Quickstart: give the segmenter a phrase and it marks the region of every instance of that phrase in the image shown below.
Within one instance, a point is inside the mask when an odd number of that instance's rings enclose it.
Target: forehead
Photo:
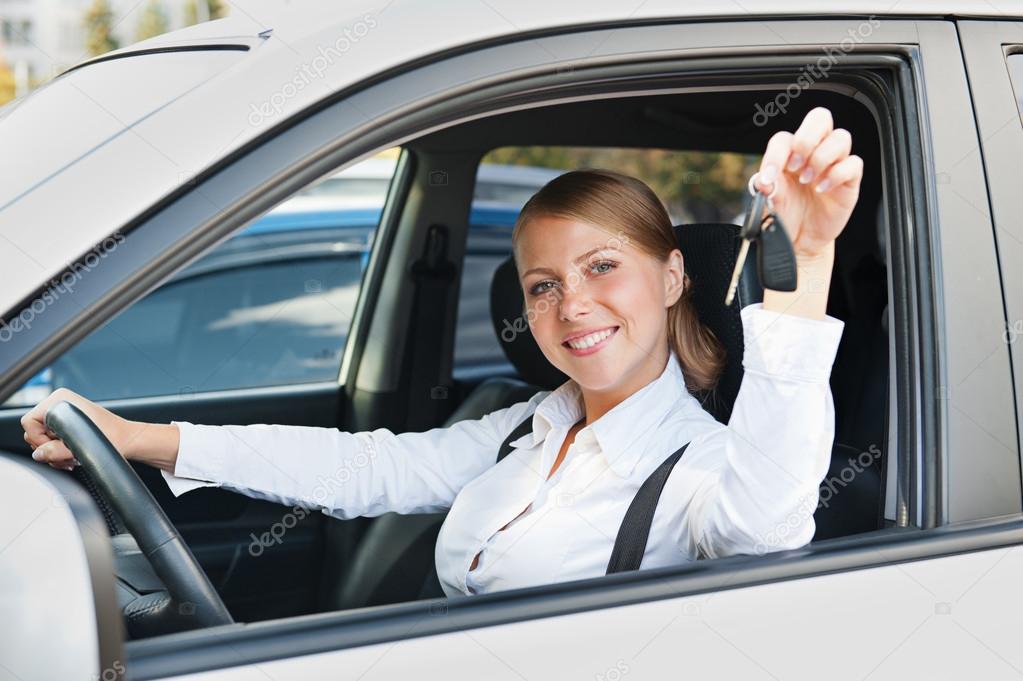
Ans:
[[[570,262],[578,256],[594,249],[614,249],[620,252],[628,249],[628,239],[617,230],[570,218],[546,216],[541,216],[530,221],[521,229],[515,244],[515,258],[521,272],[531,267]]]

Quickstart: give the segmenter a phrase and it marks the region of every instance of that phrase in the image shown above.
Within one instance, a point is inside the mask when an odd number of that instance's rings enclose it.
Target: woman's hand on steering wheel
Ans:
[[[127,458],[125,454],[131,430],[131,422],[66,388],[58,388],[41,401],[21,418],[25,441],[33,448],[33,458],[37,461],[44,462],[57,469],[71,470],[79,464],[70,450],[46,425],[45,421],[47,412],[53,405],[65,400],[80,408],[97,426],[123,457]]]

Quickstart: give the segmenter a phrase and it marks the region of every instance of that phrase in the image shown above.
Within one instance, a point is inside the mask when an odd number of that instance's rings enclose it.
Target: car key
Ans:
[[[780,217],[774,210],[769,195],[757,190],[753,192],[753,202],[739,235],[742,241],[737,259],[727,291],[725,301],[726,306],[731,305],[748,251],[750,243],[758,239],[757,260],[758,275],[764,288],[781,291],[795,291],[797,283],[797,274],[794,250]],[[766,202],[769,213],[761,219]]]
[[[750,243],[759,236],[761,229],[761,216],[767,199],[765,194],[756,190],[753,194],[753,201],[749,212],[740,231],[739,236],[742,240],[737,259],[726,294],[725,306],[731,305],[743,267],[748,254]]]
[[[779,216],[769,208],[770,212],[761,225],[758,246],[758,274],[764,288],[779,291],[794,292],[797,287],[797,269],[793,246],[785,228]]]

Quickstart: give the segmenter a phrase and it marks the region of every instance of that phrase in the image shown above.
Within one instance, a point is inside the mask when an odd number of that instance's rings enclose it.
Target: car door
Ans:
[[[892,268],[893,393],[890,527],[877,532],[815,543],[803,549],[764,556],[737,556],[704,563],[473,597],[401,605],[377,612],[337,613],[314,622],[275,622],[257,632],[231,631],[215,642],[201,632],[179,636],[174,642],[146,641],[128,645],[132,670],[142,679],[205,672],[204,678],[234,679],[262,673],[277,678],[306,678],[342,672],[357,678],[388,678],[413,674],[421,678],[542,678],[584,674],[603,679],[657,677],[682,672],[711,677],[818,678],[822,672],[841,678],[1006,676],[1023,667],[1012,633],[1019,625],[1018,609],[1020,556],[1013,548],[1023,542],[1019,463],[1009,350],[1001,340],[1005,322],[993,227],[962,198],[985,201],[987,186],[976,150],[977,128],[954,21],[872,17],[863,19],[671,23],[573,33],[570,43],[548,34],[545,55],[578,54],[570,72],[581,80],[588,59],[679,57],[681,44],[686,59],[656,65],[679,76],[700,74],[699,56],[736,61],[714,68],[797,68],[840,49],[842,71],[873,66],[888,72],[889,108],[877,116],[885,134],[886,201],[883,216]],[[538,58],[529,40],[497,46],[463,58],[509,65]],[[550,89],[574,84],[566,69],[546,71]],[[455,76],[466,63],[454,58],[428,71]],[[204,655],[202,663],[185,659],[198,648]],[[793,96],[781,80],[776,91]],[[452,95],[448,111],[461,103]]]
[[[1003,283],[1006,326],[1001,341],[1008,348],[1015,367],[1023,361],[1023,278],[1023,229],[1018,210],[1016,185],[1013,178],[1023,156],[1023,39],[1016,17],[996,17],[989,20],[963,20],[958,23],[978,128],[978,143],[972,151],[983,163],[989,190],[988,201],[970,201],[976,217],[993,221],[1001,266],[1000,273]],[[1023,387],[1020,372],[1015,373],[1015,393],[1020,396]],[[1017,423],[1023,423],[1022,415],[1017,411]]]
[[[197,233],[224,236],[243,222],[244,207],[263,209],[286,192],[284,185],[253,201],[253,190],[282,177],[296,185],[324,170],[314,162],[328,143],[346,135],[334,148],[336,164],[449,120],[479,115],[489,104],[535,106],[539,90],[564,99],[599,80],[603,96],[620,96],[623,76],[635,77],[634,90],[650,88],[649,74],[667,75],[660,88],[704,88],[723,73],[775,70],[793,79],[772,81],[780,95],[805,65],[851,42],[839,60],[843,70],[878,69],[878,89],[843,90],[857,98],[888,94],[877,118],[885,136],[885,218],[892,268],[893,381],[892,456],[896,468],[890,528],[779,554],[745,556],[517,591],[230,627],[130,643],[126,650],[133,679],[166,678],[202,674],[204,678],[306,678],[343,673],[355,678],[504,676],[529,678],[584,673],[603,678],[662,676],[683,670],[705,676],[819,677],[823,668],[836,677],[1003,675],[1022,666],[1011,637],[1018,626],[1018,609],[1004,606],[1019,601],[1017,545],[1023,542],[1011,367],[1005,344],[984,356],[976,341],[1000,338],[1006,327],[992,226],[961,205],[960,198],[986,195],[981,162],[970,150],[977,134],[955,22],[906,18],[816,20],[670,21],[640,12],[648,25],[572,31],[558,36],[556,21],[539,49],[532,37],[483,47],[410,69],[327,105],[228,164],[139,223],[137,235],[172,229],[179,240]],[[382,220],[387,250],[375,247],[367,272],[379,311],[355,322],[366,333],[380,332],[400,314],[407,262],[417,254],[430,219],[404,224]],[[354,390],[381,391],[401,372],[373,348],[361,346],[361,359],[346,351],[344,363],[360,367]],[[199,191],[217,192],[217,206],[207,206]],[[824,79],[818,87],[849,88],[845,81]],[[117,284],[122,293],[142,284]],[[568,68],[554,55],[571,55]]]

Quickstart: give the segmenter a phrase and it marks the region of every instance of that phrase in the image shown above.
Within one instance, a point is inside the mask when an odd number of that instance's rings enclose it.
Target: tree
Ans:
[[[15,79],[13,71],[0,54],[0,105],[4,104],[15,98]]]
[[[149,0],[138,23],[136,39],[140,41],[165,33],[168,29],[168,20],[159,0]]]
[[[113,25],[113,12],[107,0],[93,0],[92,4],[85,14],[83,23],[86,31],[86,47],[89,55],[96,56],[118,48],[120,44],[111,32]]]
[[[742,154],[656,149],[636,149],[569,147],[504,147],[489,152],[483,160],[490,163],[535,166],[567,170],[586,167],[608,168],[640,179],[649,185],[662,200],[673,217],[686,222],[728,222],[743,209],[747,180],[759,165],[757,157]]]
[[[227,4],[221,0],[187,0],[184,6],[184,24],[188,26],[196,24],[200,22],[199,7],[199,2],[204,2],[207,10],[206,17],[210,20],[222,18],[227,15]]]

